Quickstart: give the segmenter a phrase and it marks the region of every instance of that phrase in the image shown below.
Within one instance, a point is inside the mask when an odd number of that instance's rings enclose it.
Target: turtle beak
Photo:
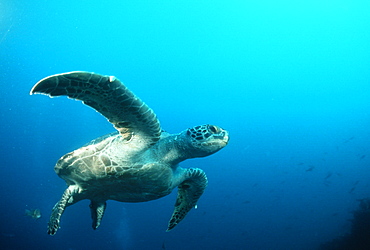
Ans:
[[[225,143],[225,147],[228,143],[229,141],[229,132],[225,130],[223,130],[224,135],[223,138],[223,142]]]
[[[229,136],[227,133],[224,137],[224,140],[227,145],[229,141]]]
[[[218,134],[213,136],[215,139],[219,139],[221,141],[220,143],[222,146],[223,147],[227,145],[229,141],[229,133],[228,131],[221,128],[218,128],[221,130]]]

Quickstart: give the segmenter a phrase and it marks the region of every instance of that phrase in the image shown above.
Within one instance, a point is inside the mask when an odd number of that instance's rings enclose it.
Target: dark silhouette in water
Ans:
[[[344,141],[344,143],[347,143],[353,140],[354,138],[354,136],[353,136],[349,138]]]
[[[306,169],[306,172],[309,172],[314,170],[315,166],[311,165],[307,167],[309,168]]]
[[[354,216],[352,223],[351,232],[348,234],[323,244],[320,248],[322,250],[349,250],[353,249],[360,250],[366,250],[370,249],[370,198],[368,198],[359,200],[360,204],[359,205],[359,209],[353,212]]]
[[[358,183],[359,183],[358,179],[354,184],[353,186],[349,191],[349,193],[352,193],[356,188]]]

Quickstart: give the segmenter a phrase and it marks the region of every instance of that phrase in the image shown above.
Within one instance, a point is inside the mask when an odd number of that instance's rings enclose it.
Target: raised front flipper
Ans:
[[[73,200],[73,195],[74,195],[79,192],[77,191],[79,190],[77,186],[72,185],[67,188],[63,194],[61,199],[56,203],[52,210],[52,213],[49,220],[48,225],[48,229],[47,233],[50,235],[55,235],[58,229],[59,229],[60,219],[66,207],[75,203],[76,201]]]
[[[177,199],[175,205],[175,209],[169,222],[167,231],[169,231],[175,227],[186,215],[193,207],[195,207],[198,200],[203,193],[208,183],[207,178],[203,170],[191,168],[187,170],[186,175],[187,175],[186,180],[181,183],[178,187],[178,192]]]
[[[101,202],[91,201],[90,205],[89,205],[91,212],[91,216],[93,221],[92,226],[94,230],[98,228],[100,224],[104,214],[106,207],[106,202]]]
[[[88,72],[77,72],[72,72],[54,75],[45,78],[38,82],[31,90],[31,94],[38,93],[49,95],[51,97],[64,95],[74,99],[81,100],[85,104],[93,108],[107,118],[121,134],[124,140],[128,141],[132,139],[142,143],[141,147],[146,148],[158,141],[160,137],[161,131],[160,125],[153,111],[116,78],[112,76],[106,76]]]

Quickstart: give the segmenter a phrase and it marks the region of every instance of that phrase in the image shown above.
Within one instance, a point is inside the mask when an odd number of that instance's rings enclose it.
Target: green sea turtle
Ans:
[[[173,229],[185,216],[194,207],[207,186],[207,179],[203,170],[196,168],[185,169],[177,166],[181,162],[190,158],[203,157],[213,154],[227,145],[229,138],[228,132],[218,126],[206,124],[190,128],[178,134],[170,134],[162,130],[154,112],[115,77],[86,72],[70,72],[49,76],[40,81],[31,89],[31,94],[38,93],[45,94],[51,97],[65,95],[73,99],[81,100],[85,104],[93,108],[107,118],[114,126],[118,132],[112,133],[98,138],[78,149],[65,155],[59,159],[54,168],[59,177],[65,180],[68,186],[61,198],[53,207],[48,226],[48,234],[53,235],[59,230],[60,218],[66,207],[84,199],[90,199],[90,209],[93,222],[92,226],[94,230],[100,225],[106,206],[106,200],[114,200],[122,202],[143,202],[157,199],[170,194],[174,188],[178,186],[178,193],[174,211],[168,225],[167,231]]]

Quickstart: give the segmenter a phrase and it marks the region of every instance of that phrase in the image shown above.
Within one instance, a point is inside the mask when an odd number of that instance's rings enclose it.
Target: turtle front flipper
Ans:
[[[48,229],[47,233],[50,235],[55,235],[58,229],[59,229],[60,219],[66,207],[75,203],[73,199],[73,195],[79,192],[77,191],[79,190],[77,186],[72,185],[67,188],[63,194],[61,199],[56,203],[52,210],[52,213],[49,220],[48,225]]]
[[[91,212],[91,216],[93,221],[92,226],[94,230],[98,228],[100,224],[104,214],[106,207],[106,202],[101,202],[91,201],[90,205],[89,205]]]
[[[178,187],[178,193],[174,211],[168,225],[167,231],[169,231],[175,227],[181,220],[183,220],[187,213],[194,207],[195,207],[198,200],[203,193],[207,185],[208,181],[206,176],[203,170],[195,168],[191,168],[186,171],[186,179]]]
[[[134,138],[138,142],[145,142],[141,147],[144,149],[154,144],[160,139],[161,131],[159,122],[154,112],[119,80],[113,76],[107,76],[89,72],[77,71],[49,76],[39,81],[32,89],[30,93],[32,94],[36,93],[45,94],[51,97],[64,95],[70,98],[83,101],[83,103],[93,108],[107,118],[121,134],[125,141],[129,141]]]

